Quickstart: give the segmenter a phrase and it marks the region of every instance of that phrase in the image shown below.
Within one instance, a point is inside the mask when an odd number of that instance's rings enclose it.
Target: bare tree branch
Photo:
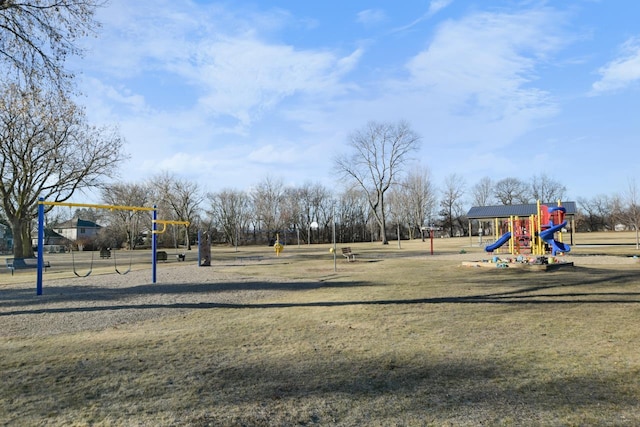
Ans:
[[[369,122],[363,129],[355,132],[350,136],[349,145],[352,151],[351,155],[341,156],[334,159],[334,169],[344,177],[352,181],[366,193],[371,210],[377,221],[381,231],[381,239],[384,245],[388,243],[386,236],[385,203],[385,194],[393,184],[396,184],[403,167],[409,159],[409,155],[419,147],[421,138],[412,130],[406,122],[402,121],[394,124],[390,123]]]
[[[38,197],[53,201],[66,201],[78,190],[98,186],[106,176],[113,176],[118,163],[125,158],[122,152],[123,141],[116,129],[91,127],[87,123],[83,110],[58,92],[53,93],[37,89],[26,91],[13,84],[5,84],[0,87],[0,171],[2,175],[0,190],[3,200],[3,209],[12,226],[14,234],[16,256],[28,256],[33,254],[30,239],[30,222],[36,216]]]
[[[65,58],[74,55],[82,55],[82,50],[75,44],[78,39],[94,34],[100,25],[94,19],[95,10],[107,3],[102,0],[27,0],[23,1],[4,0],[0,2],[0,63],[7,67],[6,71],[15,76],[28,85],[41,84],[46,81],[59,89],[68,89],[73,76],[64,67]]]

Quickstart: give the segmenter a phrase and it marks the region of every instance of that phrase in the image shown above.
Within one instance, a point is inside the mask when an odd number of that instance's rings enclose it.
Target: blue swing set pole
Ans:
[[[43,289],[43,285],[44,253],[44,204],[39,202],[38,209],[38,237],[37,252],[38,256],[37,261],[37,284],[36,295],[42,295]],[[44,198],[39,198],[40,202],[44,202]]]
[[[155,284],[157,279],[157,270],[156,272],[157,264],[157,209],[156,205],[153,206],[152,221],[152,283]]]

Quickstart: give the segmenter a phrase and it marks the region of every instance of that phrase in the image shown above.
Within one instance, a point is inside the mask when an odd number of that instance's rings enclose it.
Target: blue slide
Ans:
[[[496,249],[500,247],[508,241],[511,237],[511,232],[506,232],[508,233],[503,234],[497,241],[492,244],[485,247],[485,251],[488,252],[492,252]]]
[[[558,241],[554,239],[554,234],[559,231],[566,226],[567,222],[566,221],[561,224],[553,226],[546,230],[542,231],[538,236],[552,247],[552,255],[555,256],[558,252],[565,253],[570,251],[570,245]]]

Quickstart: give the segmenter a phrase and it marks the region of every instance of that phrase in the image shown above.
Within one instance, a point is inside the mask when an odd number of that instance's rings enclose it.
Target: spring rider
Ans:
[[[279,239],[279,234],[276,234],[276,241],[274,245],[276,256],[279,256],[282,251],[284,247],[280,242]]]

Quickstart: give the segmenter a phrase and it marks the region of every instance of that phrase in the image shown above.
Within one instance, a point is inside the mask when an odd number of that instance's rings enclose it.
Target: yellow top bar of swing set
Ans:
[[[80,207],[100,209],[118,210],[141,211],[152,211],[156,209],[152,207],[131,206],[113,205],[95,204],[81,203],[65,202],[61,202],[39,201],[39,204],[54,206]]]
[[[156,230],[153,231],[153,234],[161,234],[165,232],[166,230],[166,226],[169,225],[183,225],[187,226],[191,223],[188,221],[166,220],[153,220],[152,222],[156,224],[160,224],[163,226],[162,229]]]

